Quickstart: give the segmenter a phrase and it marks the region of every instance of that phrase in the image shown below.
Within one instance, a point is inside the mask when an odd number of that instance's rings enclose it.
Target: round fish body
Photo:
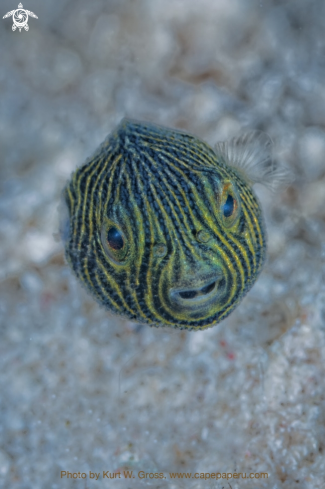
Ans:
[[[255,282],[265,260],[266,241],[261,208],[252,189],[252,183],[239,166],[229,165],[229,157],[238,155],[238,146],[220,147],[216,152],[204,142],[189,134],[151,124],[125,119],[85,164],[76,170],[64,191],[64,198],[69,212],[64,233],[66,258],[73,271],[99,303],[111,311],[135,321],[153,326],[168,326],[181,329],[199,330],[214,326],[231,313]]]

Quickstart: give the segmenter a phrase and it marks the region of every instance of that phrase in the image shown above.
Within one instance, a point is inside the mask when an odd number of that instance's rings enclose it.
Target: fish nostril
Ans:
[[[203,294],[207,294],[212,291],[215,286],[216,282],[214,282],[200,289],[200,292]]]
[[[192,290],[194,291],[189,291],[179,292],[179,296],[184,299],[191,299],[195,297],[196,297],[197,293],[197,291]]]

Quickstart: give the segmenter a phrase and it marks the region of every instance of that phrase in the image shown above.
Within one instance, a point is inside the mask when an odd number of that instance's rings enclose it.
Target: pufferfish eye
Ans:
[[[240,213],[240,202],[235,188],[231,181],[229,181],[224,184],[222,189],[220,201],[221,205],[220,205],[223,222],[226,227],[233,227],[238,221]]]
[[[124,234],[117,226],[112,223],[105,223],[102,228],[101,237],[102,244],[106,253],[110,260],[117,264],[121,264],[125,259],[127,255],[128,249],[127,241]]]
[[[118,251],[122,249],[124,245],[123,237],[121,233],[119,232],[117,228],[113,227],[108,230],[107,235],[107,245],[115,251]]]
[[[233,196],[230,194],[229,194],[225,203],[223,206],[223,212],[225,217],[227,218],[231,216],[233,214],[235,206]]]

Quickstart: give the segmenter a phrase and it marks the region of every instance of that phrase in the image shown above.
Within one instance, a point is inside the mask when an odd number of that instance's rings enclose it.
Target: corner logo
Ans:
[[[22,28],[23,28],[27,31],[29,30],[28,21],[28,17],[30,16],[37,19],[38,18],[33,12],[23,9],[23,5],[19,2],[18,9],[10,11],[3,16],[3,20],[4,19],[11,16],[12,14],[13,21],[12,30],[14,31],[18,28],[20,33]]]

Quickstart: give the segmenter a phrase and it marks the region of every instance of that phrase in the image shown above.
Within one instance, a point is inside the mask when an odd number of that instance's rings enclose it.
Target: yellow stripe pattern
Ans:
[[[76,170],[66,188],[64,193],[69,212],[69,231],[65,246],[67,260],[76,275],[99,302],[115,313],[135,321],[157,326],[168,326],[184,329],[205,329],[223,320],[236,306],[255,282],[265,260],[266,241],[261,208],[251,188],[236,170],[220,160],[209,146],[194,136],[171,129],[131,120],[124,120],[84,165]],[[112,255],[105,240],[105,232],[113,227],[122,234],[124,246],[121,255]],[[224,203],[229,193],[236,206],[226,213]]]

